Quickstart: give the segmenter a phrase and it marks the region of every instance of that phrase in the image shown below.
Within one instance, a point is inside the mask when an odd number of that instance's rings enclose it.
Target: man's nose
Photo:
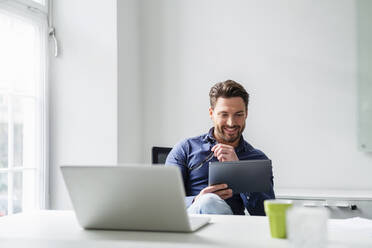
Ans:
[[[233,126],[233,118],[231,117],[230,116],[227,120],[227,125],[229,126]]]

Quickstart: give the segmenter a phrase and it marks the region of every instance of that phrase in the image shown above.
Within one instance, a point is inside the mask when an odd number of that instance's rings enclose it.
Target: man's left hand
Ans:
[[[239,160],[236,154],[233,146],[228,145],[219,143],[219,144],[216,145],[212,147],[211,151],[215,152],[214,153],[214,155],[220,162],[231,161],[239,161]]]

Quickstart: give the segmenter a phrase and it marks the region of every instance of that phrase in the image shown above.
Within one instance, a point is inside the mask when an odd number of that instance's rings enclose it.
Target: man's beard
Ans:
[[[238,126],[234,126],[230,128],[237,128],[237,132],[236,135],[232,136],[229,135],[224,132],[223,128],[228,126],[224,125],[226,126],[217,127],[219,126],[216,127],[217,133],[220,138],[227,143],[232,143],[238,140],[241,136],[245,128],[245,124],[243,127]]]

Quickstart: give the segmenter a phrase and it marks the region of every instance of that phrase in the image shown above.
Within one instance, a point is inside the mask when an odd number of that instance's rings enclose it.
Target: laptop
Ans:
[[[269,192],[272,188],[272,179],[273,175],[272,170],[272,164],[271,160],[267,159],[261,160],[246,160],[226,162],[209,162],[209,185],[225,183],[232,189],[234,193],[259,192]]]
[[[157,167],[133,165],[129,166],[60,166],[79,224],[84,228],[89,229],[132,230],[149,231],[192,232],[207,224],[211,218],[198,215],[188,215],[184,199],[185,193],[181,175],[178,167]]]

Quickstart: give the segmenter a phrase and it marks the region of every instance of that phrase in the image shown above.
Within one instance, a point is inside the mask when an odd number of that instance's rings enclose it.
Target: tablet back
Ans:
[[[245,161],[222,162],[210,162],[209,167],[209,185],[213,185],[217,184],[226,183],[228,187],[232,189],[234,193],[255,192],[269,192],[272,187],[272,175],[273,177],[272,169],[271,160],[243,160]]]

